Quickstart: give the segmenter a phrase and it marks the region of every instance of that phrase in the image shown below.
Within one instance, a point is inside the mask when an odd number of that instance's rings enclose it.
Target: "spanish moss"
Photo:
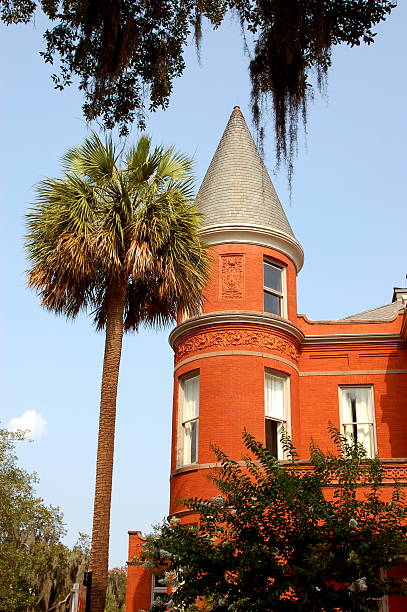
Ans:
[[[200,59],[203,19],[216,30],[226,18],[237,15],[243,34],[243,50],[247,50],[246,33],[255,39],[249,58],[252,118],[261,142],[270,118],[276,142],[277,163],[285,162],[291,179],[297,144],[298,127],[306,125],[307,109],[315,88],[319,93],[325,89],[333,48],[341,43],[351,46],[374,43],[374,27],[386,18],[397,4],[391,0],[148,0],[0,0],[0,17],[7,24],[29,22],[39,7],[51,21],[53,26],[44,33],[46,46],[42,54],[45,62],[59,64],[59,72],[52,75],[56,89],[63,89],[77,79],[85,97],[83,112],[87,120],[101,119],[106,129],[119,125],[121,134],[126,134],[135,120],[141,128],[145,123],[145,111],[168,107],[175,78],[181,76],[185,68],[184,53],[190,34],[194,36],[197,52]]]

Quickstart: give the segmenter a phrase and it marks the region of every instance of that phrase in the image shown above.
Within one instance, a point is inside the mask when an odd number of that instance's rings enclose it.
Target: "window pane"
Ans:
[[[353,445],[354,443],[358,443],[363,445],[367,453],[367,457],[371,459],[374,455],[373,436],[373,424],[348,424],[343,427],[345,436],[349,444]]]
[[[193,418],[198,417],[199,413],[199,376],[195,376],[190,378],[185,379],[183,384],[184,396],[184,408],[183,421]]]
[[[358,388],[353,390],[355,394],[356,400],[356,413],[358,422],[370,422],[373,420],[371,411],[370,400],[371,395],[370,393],[370,389],[366,388]]]
[[[282,378],[266,373],[265,376],[265,416],[272,417],[278,419],[285,420],[284,401],[284,381]]]
[[[272,453],[274,457],[278,458],[278,422],[270,419],[265,419],[265,445],[268,450]]]
[[[371,397],[370,388],[354,388],[351,387],[342,389],[342,417],[344,423],[357,422],[373,422],[372,413],[372,409],[370,399]]]
[[[358,443],[363,445],[369,458],[373,457],[375,453],[375,446],[373,420],[372,387],[343,387],[340,389],[341,397],[341,403],[342,419],[344,435],[350,444]]]
[[[183,452],[183,462],[185,465],[197,462],[197,443],[198,421],[192,421],[184,424],[184,429]]]
[[[152,596],[152,600],[153,602],[159,599],[163,599],[167,593],[165,592],[167,591],[162,591],[164,592],[153,592]]]
[[[282,272],[281,268],[279,268],[269,263],[264,262],[264,286],[272,289],[278,292],[282,293]]]
[[[354,434],[355,436],[353,425],[344,425],[343,428],[344,434],[346,439],[349,444],[353,444],[354,440]]]
[[[264,311],[273,314],[281,315],[281,299],[280,297],[266,291],[264,293]]]
[[[364,446],[365,449],[369,458],[373,457],[372,438],[372,425],[368,424],[359,424],[357,427],[357,441]]]
[[[198,421],[194,421],[190,423],[191,431],[191,463],[195,463],[197,460],[197,439],[198,425]]]
[[[153,588],[157,588],[165,586],[159,582],[161,581],[164,577],[164,575],[160,574],[153,574]]]

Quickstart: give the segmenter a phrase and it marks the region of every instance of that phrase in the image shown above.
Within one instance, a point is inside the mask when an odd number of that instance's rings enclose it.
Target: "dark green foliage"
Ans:
[[[70,550],[59,541],[64,534],[61,512],[56,508],[44,506],[43,500],[35,495],[34,486],[37,478],[18,467],[14,449],[15,442],[25,437],[20,433],[10,433],[0,428],[0,612],[44,612],[55,603],[65,598],[86,567],[89,546],[84,535],[80,538],[77,545]]]
[[[119,567],[109,570],[107,591],[106,596],[105,612],[124,612],[125,608],[127,575],[127,567]]]
[[[318,87],[322,86],[331,61],[331,48],[338,44],[358,45],[362,42],[369,44],[374,40],[373,26],[384,20],[396,4],[391,0],[148,0],[0,0],[1,19],[7,24],[30,21],[36,8],[40,8],[53,22],[53,27],[45,32],[46,47],[42,54],[46,62],[53,63],[58,60],[59,72],[53,75],[55,87],[61,89],[70,84],[76,76],[79,80],[79,86],[85,93],[84,115],[88,119],[102,118],[107,129],[119,123],[122,133],[126,133],[128,124],[136,118],[144,127],[144,109],[167,108],[174,80],[185,68],[183,53],[189,34],[194,31],[198,49],[201,36],[201,22],[204,17],[216,29],[228,14],[237,14],[243,32],[254,35],[254,48],[250,62],[253,118],[261,136],[268,101],[273,110],[278,154],[288,160],[290,170],[296,143],[298,119],[306,119],[307,100],[312,96],[311,74],[316,72]]]
[[[243,0],[236,5],[250,6],[249,16],[239,7],[239,14],[247,19],[247,28],[255,33],[256,41],[254,55],[249,65],[252,88],[252,111],[255,124],[261,132],[266,106],[273,108],[278,161],[281,157],[288,160],[290,177],[292,172],[292,162],[296,147],[298,122],[301,118],[306,124],[307,104],[313,95],[313,86],[310,78],[313,73],[316,77],[317,87],[321,91],[325,85],[327,72],[331,64],[331,48],[342,43],[352,46],[374,42],[373,26],[382,21],[395,5],[393,1],[337,0]]]
[[[213,479],[219,490],[219,495],[208,500],[192,499],[186,501],[185,506],[200,515],[199,528],[182,525],[174,519],[148,540],[144,554],[144,565],[161,573],[166,567],[165,582],[176,587],[169,604],[172,611],[192,609],[198,596],[203,599],[207,610],[243,612],[315,612],[339,609],[343,612],[370,612],[379,609],[378,599],[387,594],[407,594],[405,583],[386,577],[381,571],[406,561],[406,522],[407,512],[401,489],[395,485],[391,501],[384,501],[382,482],[383,468],[379,459],[368,459],[362,446],[352,446],[333,428],[331,434],[337,450],[336,454],[325,454],[315,444],[311,445],[311,464],[307,469],[299,464],[288,436],[283,441],[290,461],[283,465],[247,433],[242,437],[250,454],[242,465],[230,459],[220,449],[214,449],[220,468],[215,471]],[[163,604],[152,609],[169,609]]]

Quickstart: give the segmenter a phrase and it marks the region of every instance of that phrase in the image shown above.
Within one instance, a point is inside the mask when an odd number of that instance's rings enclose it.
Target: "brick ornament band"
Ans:
[[[250,346],[256,349],[270,350],[285,354],[293,360],[298,361],[299,357],[299,353],[296,347],[290,342],[278,336],[262,331],[218,331],[214,332],[202,333],[180,343],[175,349],[175,361],[177,362],[189,353],[215,346],[229,347],[232,346]]]

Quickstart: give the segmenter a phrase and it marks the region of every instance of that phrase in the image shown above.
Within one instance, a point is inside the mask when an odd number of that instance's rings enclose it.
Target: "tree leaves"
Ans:
[[[62,515],[58,508],[45,506],[42,499],[36,496],[34,486],[37,481],[35,474],[30,474],[18,467],[14,449],[15,442],[25,439],[23,432],[12,433],[0,428],[0,612],[45,612],[53,603],[62,599],[69,593],[72,585],[86,568],[89,546],[86,536],[81,536],[77,544],[70,550],[61,543],[61,538],[65,533],[62,520]]]
[[[299,463],[291,443],[285,435],[285,444],[291,454],[291,463],[281,464],[246,431],[243,435],[244,443],[250,454],[242,465],[230,459],[219,449],[214,449],[220,467],[214,470],[213,479],[219,490],[219,495],[209,499],[194,498],[183,502],[198,522],[195,529],[174,519],[167,523],[148,541],[142,560],[158,572],[172,572],[176,578],[173,582],[172,603],[151,608],[155,610],[193,610],[197,597],[204,601],[207,610],[221,610],[261,612],[314,612],[338,609],[355,612],[378,611],[379,599],[386,594],[407,594],[405,583],[380,573],[406,560],[406,528],[407,508],[397,491],[390,500],[381,486],[383,469],[379,459],[367,459],[363,447],[352,445],[336,430],[330,426],[331,437],[337,446],[337,453],[323,453],[313,442],[311,448],[311,464],[306,467]],[[163,549],[168,552],[165,558],[159,553]]]
[[[92,309],[97,327],[103,328],[106,318],[106,300],[110,284],[117,279],[127,287],[124,326],[125,330],[136,329],[141,322],[158,326],[175,318],[179,309],[193,313],[199,308],[201,291],[206,278],[208,258],[199,236],[200,216],[192,202],[193,192],[191,160],[170,148],[152,147],[150,138],[145,135],[127,152],[114,144],[109,135],[104,142],[93,132],[81,146],[69,150],[62,158],[64,173],[62,178],[44,180],[39,184],[37,201],[27,215],[27,230],[26,247],[32,266],[28,276],[28,285],[38,291],[45,308],[75,318],[81,310]]]
[[[312,99],[314,86],[312,77],[316,75],[317,89],[323,90],[331,60],[332,46],[343,43],[352,46],[374,42],[374,26],[383,21],[396,5],[392,0],[151,0],[41,0],[0,0],[1,18],[7,24],[29,21],[39,6],[55,25],[44,33],[46,49],[41,53],[45,61],[52,64],[57,60],[61,71],[52,76],[56,89],[63,89],[77,79],[85,97],[83,110],[86,120],[101,119],[108,130],[119,124],[121,134],[127,134],[129,124],[136,120],[141,128],[145,127],[145,109],[168,108],[174,80],[186,69],[183,54],[190,32],[194,32],[198,50],[202,33],[201,22],[204,17],[216,29],[229,14],[236,14],[241,24],[245,48],[247,32],[255,38],[248,69],[252,85],[252,117],[262,139],[270,108],[273,116],[278,160],[285,159],[291,177],[299,123],[306,122],[308,102]]]

